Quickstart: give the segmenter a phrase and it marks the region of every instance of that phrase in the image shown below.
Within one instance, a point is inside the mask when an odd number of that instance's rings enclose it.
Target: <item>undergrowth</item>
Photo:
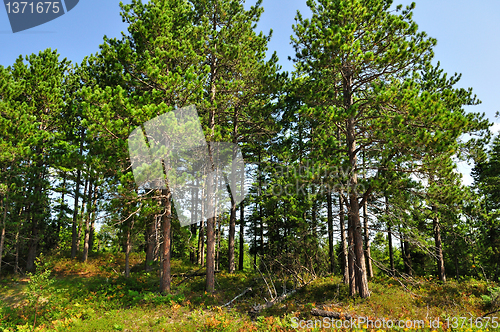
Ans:
[[[472,279],[457,281],[451,280],[444,284],[434,280],[416,279],[402,283],[396,279],[386,276],[376,277],[370,281],[371,295],[369,299],[352,298],[339,276],[329,276],[318,278],[284,301],[252,317],[248,313],[251,307],[270,299],[270,290],[258,272],[248,271],[231,274],[222,271],[216,275],[216,291],[212,295],[205,292],[205,280],[203,276],[186,278],[186,273],[200,269],[190,263],[174,260],[172,264],[172,292],[166,296],[158,293],[159,279],[158,268],[145,274],[140,255],[132,255],[132,272],[129,278],[123,276],[123,255],[100,254],[90,258],[87,263],[81,263],[56,255],[38,259],[37,272],[23,277],[13,275],[0,279],[0,331],[228,331],[329,331],[338,329],[320,328],[317,323],[324,318],[311,316],[311,309],[316,308],[374,320],[422,320],[426,323],[424,330],[462,330],[466,331],[485,330],[476,327],[476,318],[499,308],[500,288],[498,284]],[[473,324],[457,329],[446,329],[446,322],[455,317],[474,318]],[[273,280],[278,295],[292,289],[294,285]],[[252,291],[239,298],[230,306],[222,306],[251,286]],[[489,330],[493,332],[492,318],[498,317],[498,312],[489,315]],[[439,328],[428,328],[428,323],[437,320],[441,323]],[[377,330],[362,323],[358,330]],[[295,329],[301,320],[304,328]],[[406,330],[395,326],[392,330]]]

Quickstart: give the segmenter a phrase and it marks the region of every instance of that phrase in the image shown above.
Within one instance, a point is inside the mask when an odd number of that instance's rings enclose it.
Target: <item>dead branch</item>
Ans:
[[[248,312],[251,316],[255,316],[261,312],[262,310],[267,309],[278,303],[282,302],[284,300],[288,297],[294,294],[298,291],[305,287],[315,279],[312,279],[307,283],[302,286],[287,293],[285,293],[280,296],[275,298],[270,301],[268,301],[264,304],[257,305],[252,307]]]
[[[500,311],[500,309],[494,311],[492,311],[485,314],[481,317],[479,318],[483,318],[487,316],[495,313]]]
[[[231,305],[236,299],[244,295],[248,292],[252,291],[252,288],[250,287],[246,289],[242,292],[242,293],[238,295],[229,302],[224,305],[224,307]]]

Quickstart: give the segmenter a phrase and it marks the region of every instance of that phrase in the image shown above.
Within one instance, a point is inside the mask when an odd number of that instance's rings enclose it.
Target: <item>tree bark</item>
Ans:
[[[385,210],[387,218],[387,226],[388,236],[387,234],[388,242],[389,255],[390,263],[390,269],[391,275],[395,275],[394,256],[393,246],[392,239],[392,233],[391,222],[389,219],[389,200],[387,194],[385,197]]]
[[[220,264],[220,251],[221,233],[221,226],[222,220],[219,216],[219,218],[216,217],[217,230],[216,233],[216,265],[215,270],[219,270]]]
[[[9,197],[8,186],[7,188],[6,196],[5,199],[5,203],[3,199],[2,198],[2,203],[3,213],[1,230],[0,239],[0,276],[1,274],[1,267],[3,254],[5,237],[6,228],[7,212],[9,204],[9,200],[8,202]]]
[[[215,217],[207,218],[207,246],[206,269],[206,275],[207,273],[206,282],[206,291],[212,294],[215,290],[215,249],[215,235],[214,229]]]
[[[367,274],[369,278],[373,278],[373,269],[371,259],[371,252],[369,235],[368,222],[367,203],[366,199],[363,205],[363,213],[364,229],[365,251],[365,255],[367,266]]]
[[[331,192],[327,192],[327,218],[328,234],[329,256],[330,263],[329,268],[329,272],[331,273],[335,273],[335,256],[333,238],[333,207],[332,196]]]
[[[340,190],[339,197],[339,207],[340,229],[341,237],[342,253],[344,269],[343,274],[344,283],[348,285],[350,284],[350,272],[349,267],[348,248],[348,244],[346,236],[345,219],[344,209],[343,194]]]
[[[348,241],[348,268],[349,276],[348,274],[349,284],[348,282],[350,295],[353,296],[358,293],[358,284],[356,281],[355,261],[354,242],[353,226],[352,222],[351,215],[348,214],[348,237],[347,235]]]
[[[84,192],[82,198],[82,204],[80,218],[78,221],[77,239],[76,244],[76,248],[77,254],[80,250],[82,226],[82,225],[84,218],[84,213],[86,208],[88,209],[87,205],[90,203],[84,198],[87,196],[87,192],[89,183],[88,179],[85,180],[84,188]]]
[[[81,171],[78,167],[77,171],[76,186],[74,196],[74,205],[72,225],[72,236],[71,255],[71,259],[75,259],[77,255],[77,238],[78,240],[77,228],[78,206],[80,190],[81,176]],[[83,134],[80,141],[80,155],[82,155],[83,147]]]
[[[435,242],[436,252],[436,256],[438,276],[441,282],[446,282],[445,268],[444,263],[444,259],[443,255],[441,238],[440,225],[439,219],[437,215],[437,207],[433,205],[431,210],[436,214],[433,218],[433,226]]]
[[[244,266],[244,228],[245,224],[244,215],[244,202],[243,200],[240,204],[240,219],[239,240],[239,260],[238,269],[243,272]]]
[[[82,262],[86,262],[88,258],[89,247],[90,233],[90,222],[93,206],[92,202],[93,192],[95,189],[93,186],[92,180],[90,180],[89,183],[89,188],[87,200],[87,213],[85,219],[84,245],[82,257]]]
[[[351,169],[349,183],[350,190],[349,195],[349,208],[348,212],[350,216],[351,226],[353,234],[354,245],[355,267],[356,282],[360,297],[365,298],[370,296],[367,277],[364,251],[363,244],[362,227],[360,221],[360,215],[357,188],[358,183],[357,176],[357,156],[355,119],[351,117],[346,120],[346,130],[347,148],[349,157],[349,161]],[[350,110],[353,104],[352,93],[352,75],[351,68],[345,67],[343,75],[343,91],[344,103],[346,110]]]
[[[152,269],[152,264],[154,260],[154,251],[156,243],[155,242],[156,237],[155,236],[155,230],[156,216],[152,215],[149,221],[146,225],[146,232],[145,230],[146,236],[146,248],[145,272],[150,272]]]
[[[165,208],[164,213],[162,217],[162,231],[163,235],[162,256],[161,268],[160,291],[162,294],[166,294],[170,292],[171,281],[170,264],[171,234],[171,193],[169,189],[162,189],[162,194],[164,202]]]

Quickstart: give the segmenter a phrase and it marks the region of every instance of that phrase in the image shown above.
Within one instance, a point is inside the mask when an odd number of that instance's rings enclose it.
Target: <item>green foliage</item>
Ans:
[[[500,287],[489,287],[488,290],[489,294],[485,295],[480,295],[483,300],[486,307],[492,309],[496,309],[500,307]]]
[[[28,302],[34,313],[33,327],[35,328],[38,314],[40,310],[49,305],[54,305],[54,302],[58,300],[57,294],[67,291],[67,289],[57,288],[53,287],[55,280],[51,275],[52,272],[49,267],[49,263],[45,262],[42,254],[36,260],[36,272],[26,274],[29,278],[28,284],[25,291]]]

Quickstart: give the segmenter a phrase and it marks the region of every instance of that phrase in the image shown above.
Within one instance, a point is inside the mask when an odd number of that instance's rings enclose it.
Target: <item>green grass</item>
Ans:
[[[216,293],[208,294],[204,291],[205,277],[194,277],[181,284],[183,276],[172,278],[172,293],[163,297],[157,292],[159,283],[158,271],[144,273],[140,255],[133,255],[131,260],[133,267],[130,279],[121,274],[123,267],[123,255],[104,254],[93,257],[85,264],[57,256],[46,258],[47,267],[53,272],[51,278],[55,282],[33,290],[37,296],[27,296],[29,279],[11,275],[0,280],[0,331],[212,331],[295,331],[291,319],[320,320],[309,312],[314,308],[337,311],[371,319],[412,320],[434,320],[438,318],[442,322],[453,317],[479,317],[492,309],[491,293],[498,285],[472,279],[458,282],[452,280],[444,284],[431,280],[417,279],[406,283],[404,288],[397,280],[384,276],[374,278],[370,283],[371,297],[367,299],[349,298],[348,289],[337,275],[317,279],[286,300],[264,311],[254,320],[246,313],[253,305],[263,303],[265,298],[269,299],[269,291],[260,274],[249,271],[230,274],[223,272],[217,274]],[[178,274],[199,270],[196,266],[175,260],[172,264],[172,274]],[[252,287],[253,291],[238,299],[231,308],[221,307],[248,287]],[[279,296],[284,285],[274,281]],[[287,284],[286,289],[292,289],[293,285]],[[453,329],[466,331],[480,329]],[[33,329],[36,312],[36,325]]]

